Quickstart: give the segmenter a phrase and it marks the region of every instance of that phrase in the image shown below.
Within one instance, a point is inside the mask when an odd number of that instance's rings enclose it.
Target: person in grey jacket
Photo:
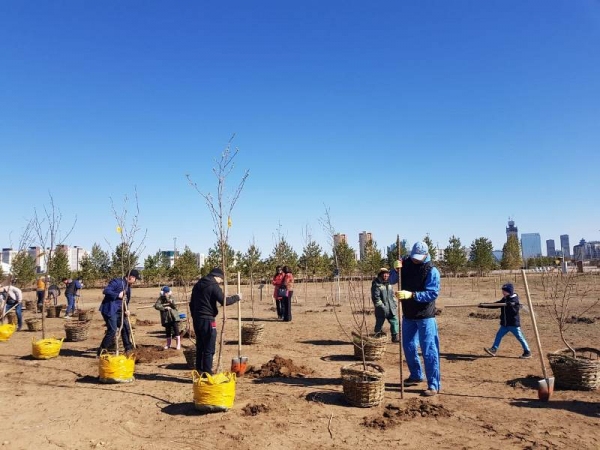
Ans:
[[[175,300],[171,296],[171,290],[169,286],[165,286],[161,289],[161,293],[154,306],[156,310],[160,311],[161,323],[165,329],[166,335],[166,343],[164,347],[165,351],[171,347],[173,336],[176,341],[176,349],[181,350],[181,339],[179,327],[179,323],[180,319]]]
[[[380,333],[386,318],[390,325],[390,331],[392,335],[392,342],[399,342],[399,335],[398,306],[394,294],[393,286],[389,282],[389,270],[386,268],[381,268],[376,278],[372,281],[371,292],[371,296],[375,309],[375,316],[376,320],[374,333]]]

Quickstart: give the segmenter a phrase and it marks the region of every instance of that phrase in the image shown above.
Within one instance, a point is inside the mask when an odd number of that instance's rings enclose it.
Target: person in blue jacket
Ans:
[[[78,291],[83,288],[83,286],[79,279],[72,280],[66,278],[62,280],[65,285],[65,295],[67,299],[67,307],[66,312],[64,318],[67,319],[74,315],[75,311],[75,299]]]
[[[501,308],[500,323],[500,327],[497,333],[492,347],[483,349],[491,356],[496,356],[497,351],[504,336],[509,332],[514,335],[522,346],[523,352],[520,358],[525,359],[531,358],[531,351],[520,327],[520,316],[519,311],[521,307],[519,297],[514,291],[514,287],[512,283],[505,283],[502,287],[503,298],[496,302],[491,304],[480,303],[478,306],[481,308]]]
[[[139,272],[134,269],[128,272],[123,278],[115,278],[110,281],[103,291],[104,297],[99,309],[106,324],[106,330],[105,335],[97,351],[97,355],[101,354],[102,350],[108,350],[114,342],[118,329],[121,328],[121,336],[126,354],[131,352],[133,348],[130,336],[131,332],[128,321],[122,319],[130,314],[127,307],[131,298],[131,287],[140,277]],[[123,301],[127,301],[124,309],[123,307]]]
[[[440,286],[440,274],[437,268],[432,264],[428,246],[425,242],[417,242],[413,246],[409,257],[403,259],[400,264],[401,290],[396,292],[396,298],[402,302],[402,328],[403,348],[410,373],[409,378],[403,381],[405,386],[420,384],[424,380],[421,364],[418,353],[418,347],[420,346],[424,362],[427,388],[421,395],[428,396],[435,396],[441,388],[439,335],[435,316],[435,302],[439,294]]]

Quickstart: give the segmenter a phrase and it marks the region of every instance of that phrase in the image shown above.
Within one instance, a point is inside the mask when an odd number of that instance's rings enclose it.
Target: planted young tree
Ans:
[[[357,265],[356,256],[356,251],[345,242],[340,242],[333,247],[332,268],[335,271],[341,276],[351,276],[355,272]]]
[[[15,256],[12,261],[11,267],[11,271],[13,279],[13,284],[22,289],[28,286],[36,280],[36,266],[34,258],[29,255],[27,251],[21,249]]]
[[[69,265],[68,257],[64,248],[59,246],[55,251],[52,259],[48,265],[48,273],[50,277],[58,282],[71,277],[71,271]]]
[[[52,195],[49,195],[49,205],[43,207],[43,214],[34,209],[34,217],[30,223],[32,232],[35,236],[35,242],[43,251],[42,255],[45,261],[45,265],[48,269],[45,278],[45,293],[44,297],[47,298],[50,277],[49,270],[53,265],[53,261],[55,253],[55,249],[65,241],[71,233],[76,225],[77,219],[75,218],[71,227],[64,235],[61,227],[62,223],[62,215],[59,209],[55,205]],[[42,305],[42,339],[46,339],[45,302]]]
[[[171,275],[180,292],[179,297],[185,299],[186,311],[186,324],[189,331],[188,336],[193,340],[193,327],[191,326],[191,322],[188,299],[189,297],[190,287],[194,281],[198,279],[200,274],[200,270],[198,266],[197,257],[187,245],[184,250],[177,258],[171,270]]]
[[[245,183],[249,175],[249,170],[244,172],[238,185],[232,192],[230,196],[226,196],[226,181],[232,172],[235,166],[234,161],[239,151],[237,148],[232,149],[231,144],[235,134],[229,141],[226,147],[218,160],[215,160],[216,165],[213,169],[213,173],[217,180],[217,192],[215,197],[209,192],[205,192],[199,188],[197,184],[191,179],[190,175],[185,175],[189,183],[204,200],[212,217],[214,228],[213,230],[217,238],[217,242],[220,247],[221,265],[221,269],[224,273],[224,294],[227,298],[228,290],[227,278],[229,271],[226,249],[229,242],[229,231],[232,225],[232,213],[236,203],[239,199]],[[220,372],[222,364],[222,352],[224,341],[224,335],[226,320],[226,309],[224,305],[222,324],[219,343],[217,371]]]
[[[434,245],[431,239],[428,234],[424,237],[423,241],[427,244],[429,251],[430,256],[432,261],[436,260],[437,253],[437,249]]]
[[[237,252],[227,243],[222,244],[217,241],[212,248],[210,248],[202,269],[202,275],[206,275],[215,267],[221,267],[226,263],[228,271],[223,273],[233,273],[236,269],[236,264],[241,258],[241,254]]]
[[[83,257],[81,264],[81,274],[85,285],[89,286],[93,286],[100,281],[107,281],[110,275],[110,258],[108,253],[101,248],[99,244],[94,243],[89,254]]]
[[[444,251],[444,258],[443,262],[446,269],[456,277],[460,273],[465,272],[467,265],[467,253],[465,248],[463,247],[459,238],[453,235],[449,240],[449,244]]]
[[[505,270],[516,270],[523,266],[522,260],[521,253],[521,248],[517,237],[512,235],[508,237],[508,238],[502,249],[503,253],[501,261],[501,268]]]
[[[279,236],[279,238],[275,245],[269,258],[270,271],[272,274],[275,270],[276,266],[282,266],[286,265],[293,273],[297,271],[298,267],[298,256],[297,254],[283,236]]]
[[[375,240],[371,240],[366,243],[364,251],[363,257],[357,264],[360,271],[362,275],[372,276],[373,273],[377,273],[384,263],[384,259],[382,258],[381,251],[377,248]]]

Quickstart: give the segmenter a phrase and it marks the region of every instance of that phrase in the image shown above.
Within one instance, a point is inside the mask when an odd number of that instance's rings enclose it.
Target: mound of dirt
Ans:
[[[285,359],[277,355],[272,360],[262,365],[258,370],[253,367],[247,371],[247,374],[252,377],[263,378],[301,378],[314,373],[314,370],[301,366],[296,366],[291,359]]]
[[[138,347],[134,350],[134,354],[136,363],[151,363],[157,361],[164,360],[174,356],[176,350],[171,349],[169,350],[165,350],[161,347],[157,346],[141,346],[136,346]]]
[[[249,404],[242,408],[243,414],[243,415],[248,416],[255,416],[259,414],[260,413],[267,412],[269,411],[269,407],[267,405],[263,404]]]
[[[498,320],[500,316],[498,313],[489,313],[471,312],[470,314],[469,312],[469,317],[490,320]]]
[[[150,320],[139,320],[139,318],[136,322],[136,326],[151,326],[156,324],[157,322]]]
[[[405,407],[401,407],[390,404],[386,406],[381,416],[370,418],[365,417],[362,424],[367,427],[382,429],[386,429],[397,425],[399,422],[411,420],[417,418],[444,418],[451,417],[452,413],[441,404],[430,403],[417,398],[409,399]]]
[[[566,319],[565,322],[571,324],[578,323],[591,324],[595,323],[596,319],[597,318],[589,317],[583,317],[585,316],[579,317],[575,316],[571,316],[571,317]]]

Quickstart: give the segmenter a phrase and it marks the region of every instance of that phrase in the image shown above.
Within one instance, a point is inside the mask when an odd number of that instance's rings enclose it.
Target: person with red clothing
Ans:
[[[285,289],[285,294],[282,298],[281,302],[282,310],[283,321],[289,322],[292,320],[291,305],[291,301],[293,294],[293,287],[294,279],[291,271],[286,265],[282,268],[284,275],[282,282],[280,286]]]
[[[274,285],[274,290],[273,297],[275,300],[278,319],[281,320],[283,319],[282,304],[282,297],[278,295],[278,291],[281,285],[285,275],[283,271],[281,266],[277,266],[275,274],[272,279],[272,285]]]

